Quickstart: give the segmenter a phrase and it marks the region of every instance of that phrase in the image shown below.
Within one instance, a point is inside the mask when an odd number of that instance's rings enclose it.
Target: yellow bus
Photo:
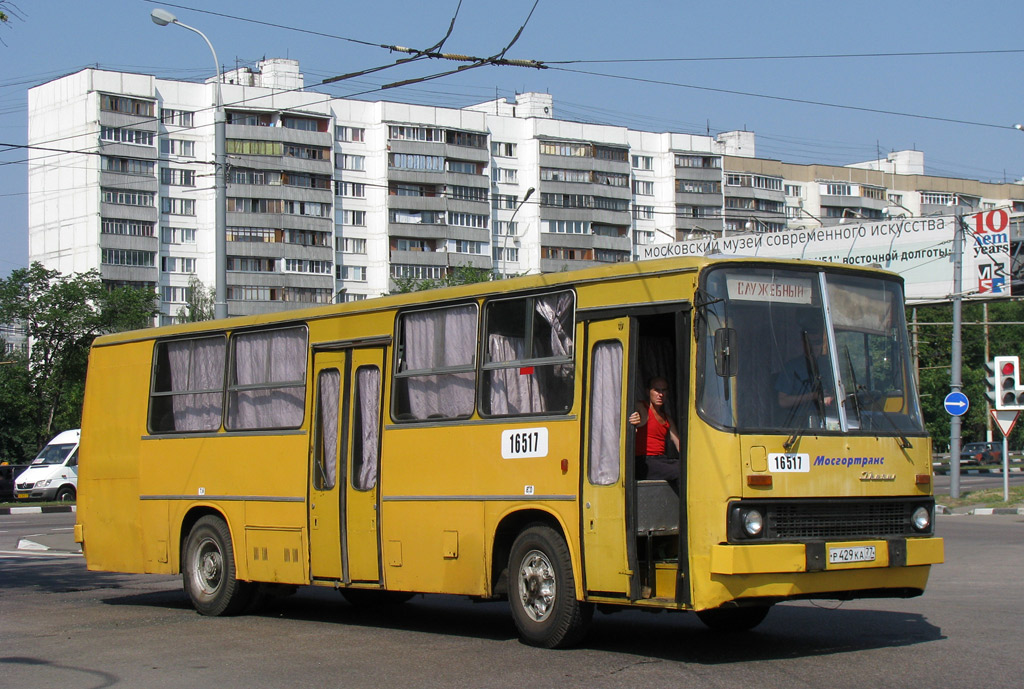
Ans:
[[[100,337],[91,350],[83,416],[76,534],[91,570],[182,575],[184,588],[199,613],[216,616],[244,612],[268,587],[333,586],[355,604],[436,592],[508,601],[522,640],[543,647],[567,646],[581,639],[597,605],[693,611],[712,629],[747,629],[761,622],[773,604],[789,600],[919,596],[933,565],[943,561],[943,541],[934,536],[930,441],[925,432],[910,363],[901,278],[887,272],[811,262],[694,256],[560,272],[273,314],[171,326]],[[658,418],[670,419],[679,439],[657,457],[668,476],[649,478],[634,437],[650,430],[631,422],[653,384],[663,396]]]

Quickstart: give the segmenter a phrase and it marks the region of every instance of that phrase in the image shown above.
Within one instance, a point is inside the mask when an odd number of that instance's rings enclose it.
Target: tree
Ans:
[[[178,309],[177,315],[179,322],[199,322],[213,319],[215,312],[214,306],[215,302],[215,289],[206,287],[196,275],[192,274],[189,278],[189,282],[186,291],[186,304]]]
[[[451,267],[441,279],[425,278],[421,279],[413,278],[393,278],[396,288],[393,293],[399,294],[460,285],[486,282],[493,279],[493,274],[487,269],[464,265]]]
[[[30,343],[29,355],[24,362],[23,392],[31,409],[31,430],[26,434],[20,429],[1,428],[0,434],[17,431],[20,437],[30,437],[37,448],[48,440],[55,428],[68,428],[80,425],[82,403],[89,349],[94,338],[100,334],[149,326],[157,312],[154,291],[125,287],[107,289],[95,270],[80,274],[65,275],[34,262],[30,267],[13,270],[7,279],[0,280],[0,323],[23,323]],[[8,369],[18,366],[13,364],[1,368]]]

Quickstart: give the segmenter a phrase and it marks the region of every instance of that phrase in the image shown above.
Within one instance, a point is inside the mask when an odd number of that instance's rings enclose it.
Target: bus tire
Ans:
[[[550,527],[542,525],[533,525],[520,533],[511,547],[508,567],[509,579],[509,600],[513,619],[522,641],[529,645],[545,648],[561,648],[573,645],[583,638],[591,622],[593,611],[592,605],[576,600],[572,567],[568,548],[564,538]]]
[[[189,533],[184,545],[182,573],[184,589],[198,613],[210,616],[226,616],[238,614],[244,610],[252,598],[253,585],[237,580],[234,556],[230,532],[226,524],[220,517],[207,515],[198,520]]]
[[[73,486],[62,486],[57,492],[55,496],[55,501],[63,503],[68,502],[74,502],[76,499],[76,492]]]
[[[710,629],[717,632],[734,633],[749,631],[761,623],[767,615],[770,609],[771,605],[754,605],[756,606],[733,607],[702,610],[697,612],[698,618]]]

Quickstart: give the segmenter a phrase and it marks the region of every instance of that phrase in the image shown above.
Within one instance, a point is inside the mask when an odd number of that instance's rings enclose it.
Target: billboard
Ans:
[[[953,281],[953,245],[956,222],[963,220],[962,296],[966,298],[990,298],[1010,296],[1010,268],[1009,215],[1005,210],[997,209],[961,217],[953,216],[907,217],[868,222],[849,222],[831,226],[776,232],[739,234],[662,244],[638,246],[638,259],[716,254],[816,260],[849,265],[880,267],[900,274],[905,280],[907,301],[947,301],[955,292]]]

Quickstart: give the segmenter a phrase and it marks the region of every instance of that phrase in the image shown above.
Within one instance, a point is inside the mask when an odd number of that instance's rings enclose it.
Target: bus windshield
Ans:
[[[702,416],[718,427],[748,431],[805,432],[856,432],[873,435],[924,434],[924,430],[910,362],[900,283],[894,280],[863,277],[847,273],[742,266],[709,270],[705,278],[698,320],[700,387],[698,394]]]

